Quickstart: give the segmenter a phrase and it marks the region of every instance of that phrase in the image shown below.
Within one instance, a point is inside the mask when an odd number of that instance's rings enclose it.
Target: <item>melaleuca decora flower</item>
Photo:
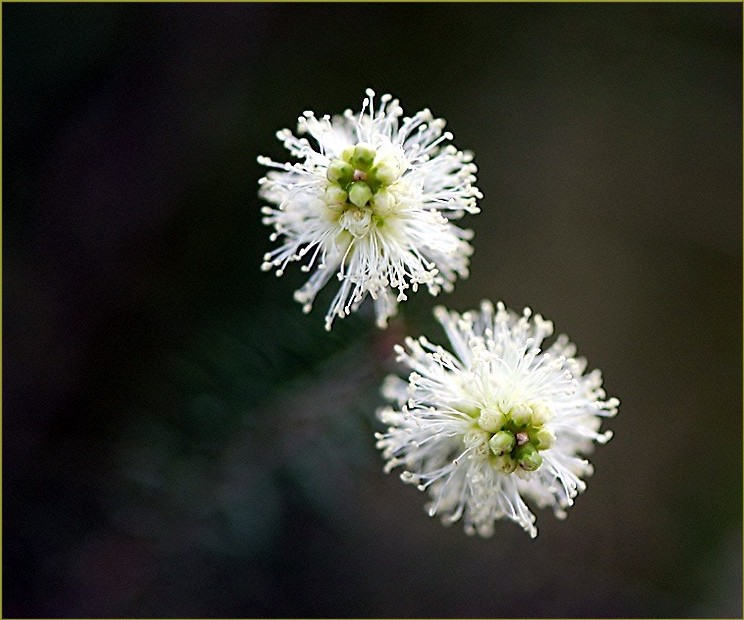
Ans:
[[[297,136],[287,129],[276,134],[297,162],[277,163],[266,157],[259,157],[259,163],[274,168],[260,182],[260,197],[277,206],[263,208],[264,223],[275,228],[270,238],[281,245],[265,255],[262,269],[282,274],[289,263],[301,260],[303,270],[313,275],[294,295],[308,313],[317,294],[334,276],[341,282],[326,317],[326,329],[330,329],[335,317],[343,317],[356,310],[368,294],[374,300],[377,323],[382,328],[397,310],[397,303],[407,298],[407,292],[425,284],[431,294],[451,290],[457,277],[467,278],[472,232],[452,224],[466,213],[478,213],[476,201],[482,195],[474,185],[476,168],[470,153],[460,151],[448,143],[452,138],[442,119],[434,118],[428,109],[406,118],[398,100],[383,94],[376,109],[373,91],[368,90],[359,115],[348,110],[341,116],[316,118],[311,111],[298,118]]]
[[[462,519],[466,533],[492,536],[496,519],[512,519],[535,538],[535,517],[526,503],[530,501],[539,508],[551,507],[557,517],[564,518],[576,495],[585,489],[583,478],[592,473],[592,465],[583,457],[591,452],[594,442],[605,443],[612,437],[611,431],[600,432],[601,418],[615,416],[619,402],[616,398],[606,398],[599,369],[586,373],[586,360],[575,357],[576,348],[563,334],[543,349],[543,341],[554,333],[552,323],[526,309],[519,317],[499,303],[495,312],[491,302],[483,302],[480,311],[458,314],[439,307],[434,312],[451,342],[451,351],[430,343],[426,338],[406,339],[406,347],[396,346],[397,358],[412,370],[407,382],[390,375],[383,386],[383,394],[396,405],[379,410],[378,418],[389,427],[385,433],[377,433],[377,447],[383,451],[387,472],[398,466],[403,466],[402,480],[428,492],[431,500],[427,507],[430,515],[440,514],[447,525]]]

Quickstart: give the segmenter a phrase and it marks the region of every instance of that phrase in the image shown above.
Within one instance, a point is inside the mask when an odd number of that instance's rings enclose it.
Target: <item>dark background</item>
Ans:
[[[741,616],[742,9],[740,4],[415,4],[57,5],[3,3],[3,616],[347,616],[526,617]],[[429,315],[435,302],[466,311],[486,297],[516,308],[529,304],[570,335],[622,403],[612,441],[591,457],[597,471],[564,523],[539,510],[536,541],[506,521],[491,540],[471,538],[424,515],[424,495],[383,472],[373,437],[380,380],[392,369],[391,348],[408,332],[442,340]],[[302,279],[297,268],[279,280],[258,270],[270,231],[260,223],[257,154],[285,157],[274,134],[308,108],[320,114],[359,108],[367,86],[397,95],[410,115],[425,106],[447,119],[458,146],[475,151],[484,212],[463,222],[476,231],[471,278],[436,300],[420,292],[387,331],[376,330],[365,312],[337,323],[329,336],[322,328],[328,293],[308,318],[290,298]]]

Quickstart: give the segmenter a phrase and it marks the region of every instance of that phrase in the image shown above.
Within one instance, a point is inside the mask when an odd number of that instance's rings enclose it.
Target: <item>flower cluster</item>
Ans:
[[[287,129],[277,133],[289,153],[300,161],[282,164],[260,156],[259,162],[274,169],[260,180],[260,196],[276,206],[263,207],[264,223],[274,227],[271,239],[281,244],[265,256],[262,268],[282,275],[289,262],[302,261],[302,271],[313,272],[306,284],[294,293],[306,313],[310,311],[316,295],[334,275],[341,283],[326,316],[326,329],[330,329],[335,317],[343,317],[356,310],[368,294],[374,301],[378,326],[384,327],[410,289],[414,291],[424,284],[433,296],[443,289],[450,292],[457,277],[467,277],[473,232],[451,223],[467,213],[477,213],[481,194],[474,184],[476,168],[470,153],[460,151],[448,143],[452,138],[442,119],[434,118],[428,109],[406,118],[398,100],[384,94],[375,109],[374,92],[368,89],[360,115],[347,110],[342,116],[316,118],[312,112],[306,112],[298,120],[297,136]]]
[[[540,508],[552,507],[557,517],[564,517],[575,496],[586,488],[583,478],[593,473],[590,463],[582,457],[592,451],[593,442],[605,443],[612,435],[611,431],[599,432],[602,418],[616,415],[619,400],[606,397],[598,369],[585,374],[586,361],[575,357],[576,347],[563,335],[543,350],[539,347],[554,332],[552,323],[526,309],[520,317],[509,311],[500,302],[495,310],[490,302],[483,302],[480,311],[457,314],[438,307],[434,312],[451,342],[452,352],[423,338],[406,340],[406,347],[397,346],[398,359],[412,370],[407,382],[393,375],[385,382],[384,395],[395,404],[379,411],[379,419],[389,426],[386,433],[377,433],[378,445],[387,461],[386,471],[403,466],[402,480],[428,492],[432,500],[428,506],[429,515],[440,514],[446,524],[462,519],[467,533],[492,536],[496,519],[509,518],[536,537],[535,517],[525,502],[526,497]]]
[[[546,343],[553,334],[553,324],[527,309],[520,315],[484,300],[479,310],[460,314],[438,307],[434,314],[446,332],[451,350],[431,343],[423,336],[396,347],[398,359],[411,369],[407,380],[390,375],[382,387],[389,404],[377,413],[387,432],[375,434],[388,471],[402,466],[401,480],[429,493],[428,513],[448,524],[462,520],[466,533],[492,536],[497,519],[510,519],[536,537],[535,516],[526,501],[540,508],[550,507],[560,519],[586,485],[584,479],[593,472],[587,458],[596,443],[607,443],[613,432],[600,430],[603,418],[615,416],[620,401],[605,396],[600,370],[586,371],[586,360],[575,357],[576,349],[564,334]],[[367,297],[373,298],[378,327],[384,327],[408,293],[424,285],[432,295],[451,290],[457,278],[468,277],[472,232],[453,223],[465,215],[478,213],[481,194],[475,184],[477,170],[470,153],[456,149],[442,119],[434,118],[428,108],[406,118],[398,100],[384,94],[376,108],[374,91],[368,90],[359,115],[347,110],[340,116],[318,118],[309,110],[299,118],[296,134],[286,128],[276,134],[296,162],[277,162],[261,156],[258,162],[272,169],[260,181],[260,196],[273,206],[263,206],[264,223],[274,228],[270,238],[279,246],[265,254],[262,269],[282,275],[291,262],[301,262],[301,271],[313,273],[294,296],[309,313],[320,290],[335,276],[340,283],[324,320],[329,331],[335,318],[355,312]]]

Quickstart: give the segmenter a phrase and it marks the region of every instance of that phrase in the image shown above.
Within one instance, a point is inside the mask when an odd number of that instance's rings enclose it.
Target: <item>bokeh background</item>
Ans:
[[[273,617],[277,616],[436,617],[742,617],[742,568],[742,8],[740,4],[3,4],[3,615],[7,617]],[[622,400],[620,415],[607,424],[616,437],[592,456],[596,472],[564,523],[539,510],[536,541],[506,521],[489,541],[470,537],[425,515],[423,494],[384,472],[373,439],[380,381],[395,367],[391,346],[408,333],[442,339],[429,315],[436,302],[464,311],[487,297],[515,308],[529,305],[555,322],[604,373],[606,391]],[[323,332],[326,293],[308,318],[291,298],[302,277],[296,268],[280,279],[258,270],[270,233],[260,222],[257,154],[284,157],[274,134],[308,108],[320,114],[359,108],[366,86],[398,96],[410,114],[426,106],[448,120],[457,145],[476,153],[483,212],[463,222],[476,231],[471,277],[438,299],[417,294],[387,331],[378,331],[365,311]]]

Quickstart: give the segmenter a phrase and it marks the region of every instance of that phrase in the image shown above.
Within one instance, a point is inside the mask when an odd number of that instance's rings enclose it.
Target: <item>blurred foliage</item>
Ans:
[[[118,447],[117,470],[128,484],[115,486],[110,502],[113,521],[128,534],[158,541],[166,551],[196,545],[214,553],[240,557],[265,553],[278,536],[287,494],[300,495],[318,518],[335,520],[336,492],[359,465],[370,465],[372,422],[383,360],[371,356],[370,337],[363,329],[364,321],[354,317],[337,325],[330,335],[319,326],[308,326],[308,319],[297,312],[258,307],[246,318],[234,317],[221,325],[207,328],[185,350],[177,351],[143,369],[133,400],[127,407],[128,425]]]

